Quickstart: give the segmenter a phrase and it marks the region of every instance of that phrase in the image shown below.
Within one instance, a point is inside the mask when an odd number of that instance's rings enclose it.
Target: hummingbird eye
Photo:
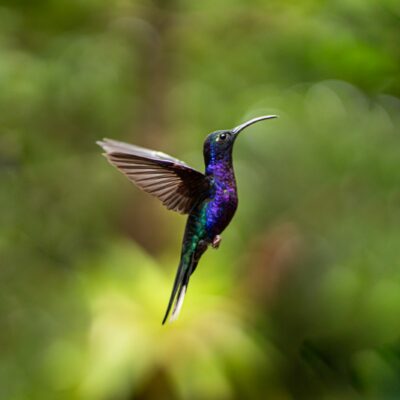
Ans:
[[[221,133],[220,135],[219,133],[218,140],[224,141],[225,139],[226,141],[227,135],[226,133]]]

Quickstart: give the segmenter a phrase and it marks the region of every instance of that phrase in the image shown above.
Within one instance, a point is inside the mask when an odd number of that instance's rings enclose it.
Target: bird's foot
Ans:
[[[222,239],[220,235],[216,235],[213,240],[211,246],[213,247],[211,248],[218,249],[220,244],[220,243]]]

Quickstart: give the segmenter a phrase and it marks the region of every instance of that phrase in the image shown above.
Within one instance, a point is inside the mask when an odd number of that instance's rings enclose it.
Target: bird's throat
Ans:
[[[207,165],[206,172],[207,175],[213,178],[214,183],[216,187],[220,187],[224,189],[236,189],[236,183],[235,178],[234,171],[231,158],[220,160],[216,160],[216,162],[211,163]]]

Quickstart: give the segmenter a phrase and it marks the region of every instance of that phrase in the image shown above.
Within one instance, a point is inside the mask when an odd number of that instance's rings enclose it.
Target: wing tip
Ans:
[[[96,141],[96,144],[102,148],[106,153],[107,154],[109,154],[113,152],[112,147],[111,149],[112,143],[111,145],[111,140],[106,138],[104,138],[101,140]]]

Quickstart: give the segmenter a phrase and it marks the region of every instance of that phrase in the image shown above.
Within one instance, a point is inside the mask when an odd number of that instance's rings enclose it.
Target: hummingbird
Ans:
[[[237,188],[233,166],[232,152],[234,144],[239,134],[246,128],[260,121],[276,118],[276,114],[254,118],[230,130],[219,130],[211,133],[206,137],[203,150],[205,166],[205,173],[200,172],[181,161],[164,153],[110,139],[104,139],[96,143],[105,151],[104,155],[110,163],[118,169],[139,188],[161,200],[166,208],[188,216],[183,238],[180,259],[171,294],[162,324],[166,322],[173,306],[170,322],[176,320],[181,310],[191,275],[193,274],[201,257],[208,247],[218,248],[221,242],[221,234],[233,218],[238,204]]]

